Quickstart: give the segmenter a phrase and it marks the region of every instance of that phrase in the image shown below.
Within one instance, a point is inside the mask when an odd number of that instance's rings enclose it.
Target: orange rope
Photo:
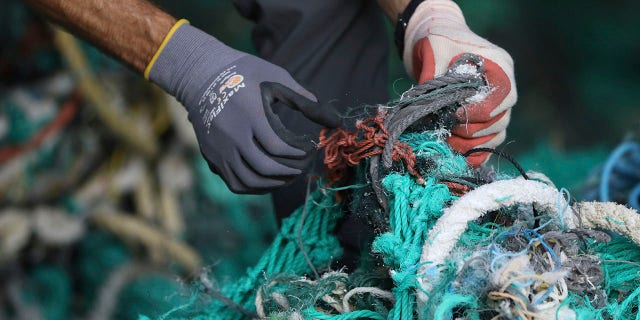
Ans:
[[[384,145],[386,144],[389,134],[383,124],[384,119],[386,115],[386,111],[380,111],[376,116],[357,122],[355,131],[349,132],[339,128],[334,131],[331,135],[327,136],[327,129],[323,129],[320,133],[320,137],[319,148],[325,147],[325,156],[324,163],[328,171],[327,176],[330,184],[342,180],[345,176],[349,167],[357,165],[362,159],[376,155],[382,154]],[[416,156],[410,146],[402,142],[396,141],[393,148],[392,160],[397,161],[403,161],[405,164],[409,173],[417,178],[419,183],[423,183],[423,178],[415,168],[416,162]]]
[[[448,181],[444,181],[443,183],[447,186],[452,194],[456,196],[461,196],[469,192],[472,188],[466,185],[464,185],[460,183]]]
[[[22,145],[16,146],[10,146],[0,149],[0,164],[4,163],[25,152],[29,151],[38,147],[49,138],[66,126],[73,118],[78,108],[79,99],[79,95],[77,92],[73,92],[61,108],[56,117],[48,124]]]

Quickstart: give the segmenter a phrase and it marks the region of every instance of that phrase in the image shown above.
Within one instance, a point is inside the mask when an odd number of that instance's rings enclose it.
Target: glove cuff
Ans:
[[[188,101],[199,98],[194,95],[200,88],[211,77],[211,73],[205,71],[212,70],[217,70],[246,55],[245,53],[238,51],[227,46],[210,35],[190,25],[185,19],[177,22],[170,31],[145,70],[145,77],[158,85],[185,105],[194,105]]]
[[[394,39],[396,47],[401,58],[403,57],[404,48],[405,40],[405,36],[408,24],[416,9],[424,0],[411,0],[405,9],[402,13],[398,15],[397,20],[396,26],[394,34]]]
[[[189,21],[185,19],[180,19],[175,23],[164,38],[158,49],[157,49],[152,58],[146,67],[143,74],[145,79],[149,81],[149,74],[154,65],[158,58],[158,57],[174,34],[178,28],[184,24],[189,24]]]

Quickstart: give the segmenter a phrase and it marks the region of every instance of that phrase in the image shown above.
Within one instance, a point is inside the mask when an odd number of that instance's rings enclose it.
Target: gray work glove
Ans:
[[[339,120],[334,111],[321,109],[314,96],[297,83],[284,69],[254,56],[230,48],[204,32],[187,24],[182,24],[173,34],[150,67],[149,79],[173,95],[185,106],[199,142],[200,150],[212,170],[220,175],[232,191],[238,193],[263,193],[286,184],[302,172],[308,165],[314,150],[312,140],[318,139],[289,132],[272,111],[272,104],[284,103],[318,124],[330,127],[338,126]]]

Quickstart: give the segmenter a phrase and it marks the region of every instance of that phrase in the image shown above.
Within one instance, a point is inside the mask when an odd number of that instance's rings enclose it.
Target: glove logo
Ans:
[[[207,129],[208,134],[214,118],[220,114],[231,97],[246,86],[243,75],[237,73],[235,64],[234,65],[221,72],[210,84],[205,91],[199,102],[200,113],[203,117],[203,123]]]
[[[241,75],[236,74],[232,76],[220,87],[219,92],[221,93],[228,88],[231,89],[238,86],[239,85],[243,83],[244,77]]]

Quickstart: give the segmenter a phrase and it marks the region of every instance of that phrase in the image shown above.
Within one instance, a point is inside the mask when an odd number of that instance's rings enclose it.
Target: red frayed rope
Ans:
[[[325,156],[324,163],[327,169],[327,177],[330,184],[342,180],[345,176],[349,167],[355,166],[363,159],[377,155],[382,154],[384,146],[388,139],[389,133],[383,125],[383,122],[386,115],[386,111],[380,111],[376,116],[357,122],[355,131],[351,132],[338,128],[330,135],[326,137],[327,129],[323,129],[320,134],[319,148],[325,148],[324,152]],[[415,167],[416,163],[416,156],[411,147],[404,143],[397,141],[394,144],[392,156],[393,161],[403,161],[409,173],[418,179],[418,183],[422,184],[424,180]]]
[[[56,117],[48,124],[22,145],[5,147],[0,149],[0,165],[26,152],[37,148],[49,138],[57,133],[62,129],[72,120],[76,113],[80,99],[78,92],[73,92],[61,108]]]

